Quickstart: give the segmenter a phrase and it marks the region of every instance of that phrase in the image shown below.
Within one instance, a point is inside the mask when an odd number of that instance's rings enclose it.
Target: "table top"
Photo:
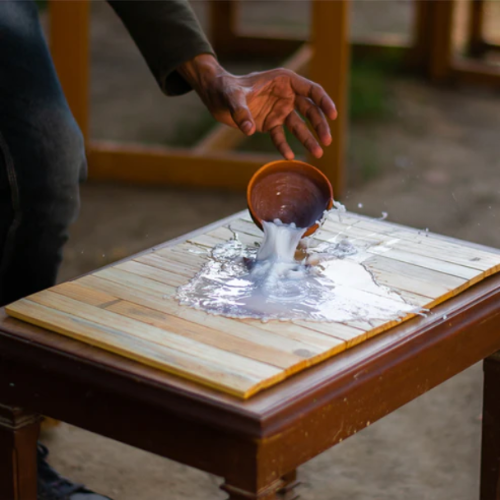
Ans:
[[[415,316],[410,312],[400,319],[396,316],[401,308],[431,308],[457,294],[500,269],[500,254],[483,249],[402,228],[397,228],[386,222],[337,211],[330,214],[319,231],[313,236],[317,243],[335,244],[340,242],[357,251],[333,262],[332,276],[340,270],[342,277],[334,286],[353,301],[361,299],[371,306],[377,304],[392,312],[392,320],[377,319],[358,314],[358,319],[333,322],[296,321],[292,322],[271,321],[267,323],[256,320],[216,316],[179,304],[175,297],[177,287],[188,282],[208,259],[212,247],[228,240],[235,234],[242,243],[252,246],[262,238],[262,233],[253,223],[246,212],[237,215],[228,222],[212,227],[173,245],[155,250],[33,295],[8,306],[7,314],[26,321],[244,399],[301,371],[387,330]]]
[[[137,404],[161,409],[198,422],[251,436],[270,436],[294,425],[305,425],[306,415],[326,415],[326,408],[349,421],[355,418],[359,420],[348,432],[355,432],[357,427],[372,422],[483,358],[500,349],[500,276],[494,275],[438,306],[426,317],[416,317],[338,355],[244,401],[125,358],[9,317],[2,311],[0,315],[0,357],[17,362],[10,369],[12,374],[18,363],[33,367],[42,375],[47,372],[60,374],[62,384],[72,384],[84,380],[87,385],[111,394],[119,391]],[[19,405],[25,400],[28,389],[10,386],[0,364],[0,397],[19,398]],[[183,238],[195,238],[234,219],[230,218]],[[473,244],[469,247],[479,251],[496,252]],[[36,391],[37,379],[32,377],[30,392]],[[181,238],[167,245],[179,244]],[[400,226],[393,225],[394,230],[402,230]],[[453,239],[441,238],[451,244]]]

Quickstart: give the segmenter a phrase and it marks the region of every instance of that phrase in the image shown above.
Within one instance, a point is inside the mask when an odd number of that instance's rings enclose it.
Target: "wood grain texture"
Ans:
[[[12,304],[6,308],[9,315],[152,366],[195,382],[244,399],[301,371],[398,325],[415,315],[410,314],[402,320],[386,321],[353,321],[345,323],[285,322],[224,318],[179,305],[175,297],[177,287],[188,282],[208,259],[212,247],[236,236],[245,244],[253,245],[262,240],[262,233],[249,219],[246,213],[237,218],[170,246],[137,256],[71,282],[62,284]],[[347,240],[360,250],[355,258],[363,258],[363,264],[378,283],[391,288],[406,300],[421,307],[431,308],[500,270],[500,254],[463,242],[458,242],[380,221],[349,214],[332,214],[321,229],[312,238],[318,242],[336,242]],[[360,294],[369,292],[359,289]]]

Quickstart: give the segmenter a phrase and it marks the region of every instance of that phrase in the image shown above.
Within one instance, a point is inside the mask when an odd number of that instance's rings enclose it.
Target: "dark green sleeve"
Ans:
[[[207,40],[187,0],[108,0],[108,2],[123,22],[138,47],[161,88],[168,95],[179,95],[187,92],[192,89],[176,70],[179,65],[200,54],[206,53],[215,54],[211,46]]]

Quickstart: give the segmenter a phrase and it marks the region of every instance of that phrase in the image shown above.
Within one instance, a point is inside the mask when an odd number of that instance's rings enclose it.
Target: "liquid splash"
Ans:
[[[277,220],[264,223],[264,239],[260,247],[246,246],[236,238],[218,245],[211,250],[208,261],[192,280],[178,289],[177,298],[181,304],[200,309],[213,314],[236,318],[255,318],[263,321],[276,320],[307,320],[321,322],[333,322],[395,320],[415,311],[415,307],[389,288],[379,284],[362,262],[368,255],[364,249],[357,247],[346,239],[320,243],[312,247],[310,238],[300,241],[306,229],[297,228],[294,224],[286,225]]]

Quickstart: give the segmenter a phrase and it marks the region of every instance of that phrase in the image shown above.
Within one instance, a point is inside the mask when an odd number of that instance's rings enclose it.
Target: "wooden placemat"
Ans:
[[[199,248],[208,249],[233,237],[235,230],[243,243],[252,244],[262,239],[262,234],[245,214],[224,225],[176,245],[147,253],[73,281],[61,284],[11,304],[5,309],[9,315],[244,399],[304,369],[332,356],[396,325],[402,321],[376,322],[353,321],[344,323],[286,322],[233,319],[212,315],[178,304],[175,297],[177,287],[188,282],[199,270],[207,258]],[[500,254],[477,248],[465,242],[459,242],[349,213],[339,216],[333,213],[313,238],[324,241],[343,238],[368,252],[363,264],[373,275],[379,284],[389,286],[407,300],[429,309],[500,270]],[[411,313],[403,321],[415,316]]]

